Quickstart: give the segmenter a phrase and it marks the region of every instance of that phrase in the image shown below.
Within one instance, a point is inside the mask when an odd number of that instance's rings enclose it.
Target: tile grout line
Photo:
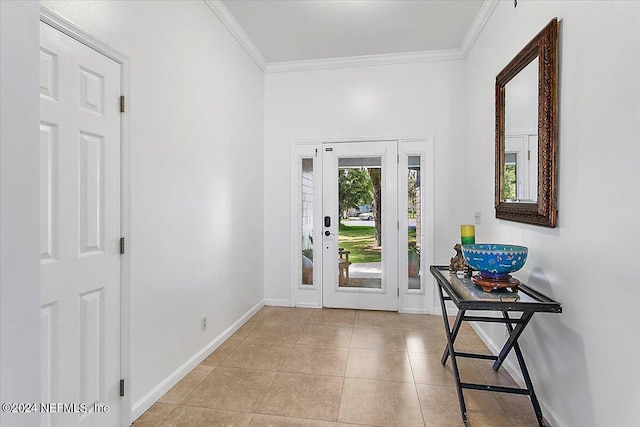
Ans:
[[[348,368],[350,355],[351,353],[351,340],[350,342],[347,357],[347,362],[345,366],[345,370],[344,374],[342,378],[342,384],[340,396],[340,402],[338,406],[338,413],[336,417],[336,424],[342,421],[340,421],[340,417],[342,406],[344,395],[344,391],[345,383],[347,378],[346,376],[346,372]],[[353,327],[350,329],[352,329],[351,338],[352,340],[353,334]],[[354,324],[355,322],[355,315],[354,317]]]

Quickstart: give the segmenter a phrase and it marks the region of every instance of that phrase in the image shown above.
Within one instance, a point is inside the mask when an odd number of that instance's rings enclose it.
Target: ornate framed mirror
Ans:
[[[496,77],[496,155],[495,204],[496,218],[550,227],[556,227],[557,207],[558,84],[558,38],[559,22],[555,17],[541,32],[534,37]]]

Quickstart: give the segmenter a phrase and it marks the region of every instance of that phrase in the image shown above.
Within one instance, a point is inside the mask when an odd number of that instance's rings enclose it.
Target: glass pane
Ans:
[[[314,184],[313,159],[302,159],[301,182],[301,210],[302,262],[302,268],[301,285],[313,285],[313,212],[314,202],[313,198],[314,192]]]
[[[513,201],[518,200],[519,195],[517,189],[517,153],[505,153],[504,176],[504,201]]]
[[[421,290],[421,245],[422,241],[421,234],[421,222],[422,218],[421,211],[420,164],[421,156],[409,156],[407,174],[408,186],[407,197],[408,239],[407,243],[408,247],[408,288],[412,290]]]
[[[380,289],[382,285],[382,216],[381,212],[382,202],[382,174],[380,156],[369,158],[340,158],[338,172],[339,215],[340,221],[338,233],[338,287],[354,287]]]

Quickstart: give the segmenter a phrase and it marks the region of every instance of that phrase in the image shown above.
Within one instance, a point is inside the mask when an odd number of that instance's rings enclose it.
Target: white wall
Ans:
[[[534,288],[560,301],[563,305],[564,314],[537,314],[521,340],[537,392],[546,405],[546,414],[554,426],[625,426],[638,425],[634,411],[640,401],[640,309],[640,297],[634,248],[640,239],[639,217],[640,203],[638,158],[640,154],[640,2],[560,1],[520,1],[514,11],[513,1],[503,1],[498,6],[466,60],[467,113],[468,211],[482,211],[484,223],[476,228],[478,241],[507,242],[529,246],[529,257],[525,269],[517,275]],[[559,212],[557,229],[550,229],[494,219],[494,76],[554,17],[561,18],[560,55]],[[498,342],[504,337],[503,328],[486,326],[481,329],[493,341]]]
[[[38,402],[40,398],[40,326],[39,241],[39,121],[38,96],[39,91],[38,58],[38,28],[39,10],[37,2],[1,1],[0,7],[0,254],[0,402]],[[39,414],[7,414],[3,410],[0,414],[0,425],[14,427],[39,425]]]
[[[267,303],[288,304],[290,300],[290,219],[291,205],[289,196],[290,180],[290,149],[294,140],[307,139],[344,139],[364,137],[435,136],[435,177],[436,207],[435,230],[436,259],[446,263],[453,253],[452,247],[459,239],[459,224],[471,221],[474,217],[461,209],[464,205],[464,171],[465,109],[463,61],[445,61],[412,64],[358,67],[312,71],[266,74],[265,85],[265,149],[264,153],[265,187],[265,296]]]
[[[264,77],[260,70],[203,1],[85,1],[51,2],[46,0],[43,4],[131,58],[130,95],[128,103],[131,125],[132,234],[130,239],[132,304],[132,376],[130,386],[134,414],[139,414],[158,397],[158,385],[263,299],[263,159],[263,117]],[[205,313],[208,317],[208,331],[200,333],[200,319]]]

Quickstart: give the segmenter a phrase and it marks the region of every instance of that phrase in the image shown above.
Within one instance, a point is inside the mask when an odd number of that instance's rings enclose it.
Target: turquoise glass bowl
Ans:
[[[528,247],[502,244],[466,244],[462,246],[462,253],[468,265],[475,270],[480,271],[482,275],[488,278],[501,279],[508,277],[510,273],[520,270],[524,265],[526,261],[528,253]]]

